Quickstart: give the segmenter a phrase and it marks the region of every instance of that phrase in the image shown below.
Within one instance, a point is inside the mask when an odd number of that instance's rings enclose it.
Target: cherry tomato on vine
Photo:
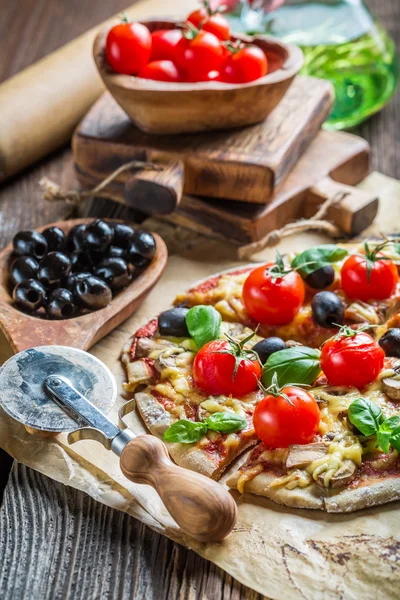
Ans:
[[[222,394],[228,396],[241,397],[256,390],[261,373],[261,367],[254,352],[244,350],[243,345],[233,341],[215,340],[204,345],[196,355],[193,365],[193,377],[196,385],[203,390],[214,395]]]
[[[251,318],[260,323],[268,325],[282,325],[291,321],[297,313],[304,302],[305,288],[302,278],[296,271],[284,272],[284,265],[280,263],[278,270],[274,272],[278,265],[271,263],[253,270],[245,281],[243,289],[243,301],[246,309]]]
[[[317,432],[320,419],[320,411],[317,403],[311,394],[300,388],[293,386],[287,386],[282,389],[272,386],[266,390],[266,395],[256,406],[253,417],[253,422],[256,434],[267,447],[274,448],[285,448],[293,444],[306,444],[311,442]]]
[[[356,387],[360,389],[372,382],[377,378],[384,365],[385,354],[383,350],[379,345],[370,335],[363,331],[353,330],[349,327],[344,326],[337,335],[331,338],[322,346],[320,362],[322,370],[327,378],[329,383],[333,385]]]
[[[152,40],[152,49],[150,59],[151,62],[161,60],[168,60],[175,61],[175,52],[176,46],[182,37],[182,32],[178,29],[172,29],[170,30],[159,30],[155,31],[151,34]]]
[[[365,301],[376,299],[376,300],[389,298],[395,291],[399,278],[396,265],[391,261],[382,256],[380,252],[386,244],[386,242],[371,251],[367,243],[365,245],[365,256],[352,255],[347,258],[342,267],[341,274],[341,286],[346,295],[352,299],[359,299]]]
[[[229,53],[226,57],[221,67],[221,81],[228,83],[247,83],[258,79],[266,75],[268,71],[268,63],[267,58],[262,49],[255,45],[237,46],[232,45],[228,47]]]
[[[194,11],[188,16],[187,21],[192,23],[196,28],[200,28],[213,34],[220,40],[223,41],[230,39],[230,27],[226,18],[218,12],[213,13],[204,6],[204,7]]]
[[[106,54],[107,60],[114,71],[124,74],[136,75],[147,63],[150,57],[152,44],[152,40],[150,32],[146,26],[140,23],[126,22],[122,22],[111,29],[107,35],[106,44]]]
[[[207,76],[209,72],[216,70],[218,71],[222,61],[223,50],[218,39],[212,34],[202,30],[189,29],[183,31],[183,36],[176,46],[175,61],[180,68],[187,73],[190,81],[200,81]]]
[[[159,60],[148,63],[139,73],[138,77],[146,79],[168,82],[180,82],[183,80],[180,72],[176,66],[172,61],[168,60]]]

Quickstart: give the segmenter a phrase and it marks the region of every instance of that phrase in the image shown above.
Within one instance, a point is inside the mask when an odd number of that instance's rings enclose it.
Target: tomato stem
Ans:
[[[339,327],[339,331],[333,337],[334,340],[337,341],[344,337],[355,337],[358,333],[363,332],[375,327],[378,327],[378,325],[372,325],[370,324],[366,325],[362,325],[356,329],[354,329],[348,325],[343,325],[341,326],[335,323],[332,325]]]
[[[122,23],[126,23],[126,24],[130,23],[129,17],[128,16],[125,10],[121,14],[120,18]]]
[[[228,354],[232,355],[235,359],[235,364],[233,373],[232,380],[236,377],[237,372],[242,360],[247,359],[258,362],[262,366],[260,359],[257,353],[253,350],[248,350],[244,348],[245,344],[249,342],[257,333],[257,329],[241,341],[240,342],[231,337],[229,334],[224,334],[230,346],[230,349],[215,351],[214,353],[224,354]]]
[[[277,373],[275,372],[272,377],[270,386],[265,387],[261,381],[258,381],[258,385],[261,391],[262,391],[267,395],[271,395],[274,397],[281,397],[285,399],[288,403],[294,406],[293,402],[292,402],[287,394],[282,391],[285,388],[290,386],[299,388],[304,387],[310,387],[306,384],[302,384],[286,383],[284,386],[280,386],[278,380]]]

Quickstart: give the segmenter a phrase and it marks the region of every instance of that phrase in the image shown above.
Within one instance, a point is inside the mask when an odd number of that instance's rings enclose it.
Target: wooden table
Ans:
[[[232,599],[261,600],[261,596],[237,583],[222,571],[193,553],[157,534],[126,515],[103,506],[84,494],[61,485],[20,465],[14,465],[6,484],[12,460],[0,450],[0,499],[4,487],[4,497],[0,512],[0,596],[1,600],[52,600],[56,599],[91,600],[102,598],[159,600],[170,599]],[[54,0],[0,0],[0,80],[4,80],[97,23],[125,7],[127,0],[110,0],[103,2],[88,0],[69,0],[65,3]],[[37,183],[44,173],[66,187],[75,185],[70,151],[66,148],[21,174],[0,189],[0,247],[10,241],[17,230],[29,228],[55,220],[63,214],[63,208],[43,203]],[[400,97],[398,93],[396,98],[379,114],[356,130],[372,144],[374,168],[390,176],[400,178]],[[400,4],[398,0],[368,0],[368,4],[400,44]]]

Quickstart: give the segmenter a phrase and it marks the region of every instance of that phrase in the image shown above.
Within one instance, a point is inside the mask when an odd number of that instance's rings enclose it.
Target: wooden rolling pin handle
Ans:
[[[136,438],[127,444],[121,454],[120,463],[123,474],[134,483],[149,484],[157,491],[166,508],[179,526],[185,533],[201,542],[216,542],[221,540],[229,534],[235,524],[237,511],[235,502],[229,493],[218,483],[204,476],[176,465],[170,460],[166,447],[163,442],[154,436],[143,435]]]
[[[358,188],[336,182],[328,176],[326,177],[308,191],[306,198],[305,217],[309,218],[316,213],[320,205],[330,198],[342,193],[348,194],[339,203],[330,207],[327,213],[326,219],[332,222],[345,233],[350,236],[356,236],[371,225],[377,213],[379,204],[379,198],[370,192],[366,192]]]
[[[148,215],[165,214],[169,214],[173,212],[179,204],[182,197],[184,178],[184,167],[181,161],[164,164],[162,170],[151,170],[147,169],[136,172],[127,182],[125,186],[124,195],[126,203],[131,207],[140,211]]]

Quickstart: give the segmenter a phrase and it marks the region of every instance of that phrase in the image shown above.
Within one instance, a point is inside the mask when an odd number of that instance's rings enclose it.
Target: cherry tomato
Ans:
[[[107,60],[113,70],[119,73],[135,75],[147,64],[151,53],[152,38],[150,32],[147,27],[139,23],[124,23],[115,26],[109,31],[106,41],[106,54]]]
[[[221,81],[228,83],[247,83],[258,79],[266,75],[268,71],[268,62],[265,54],[259,46],[252,45],[248,45],[231,52],[225,59],[221,68]]]
[[[292,271],[278,278],[268,270],[274,265],[272,263],[254,269],[247,278],[244,284],[243,291],[243,301],[248,314],[257,322],[268,325],[282,325],[291,321],[297,313],[304,302],[305,292],[304,282],[298,272]]]
[[[187,21],[191,22],[196,28],[200,28],[213,34],[220,40],[223,41],[230,39],[230,27],[226,18],[219,13],[212,14],[204,7],[191,13],[187,19]]]
[[[265,445],[271,448],[284,448],[294,444],[306,444],[312,441],[317,431],[320,420],[320,412],[316,400],[306,391],[296,387],[289,386],[282,389],[282,393],[288,397],[290,402],[282,395],[266,395],[256,406],[253,417],[255,432]]]
[[[259,363],[255,357],[242,357],[235,376],[234,377],[235,360],[235,356],[231,353],[232,349],[229,342],[222,340],[214,340],[204,345],[196,355],[193,365],[193,377],[196,385],[203,390],[214,395],[222,394],[227,396],[232,395],[236,397],[240,397],[256,390],[261,373],[261,368]]]
[[[390,260],[379,260],[379,256],[372,264],[369,279],[367,269],[368,259],[354,254],[347,258],[342,267],[341,274],[341,286],[346,295],[352,299],[359,299],[365,301],[376,299],[385,299],[390,297],[395,292],[398,280],[398,272],[394,263]]]
[[[175,57],[175,47],[182,37],[181,31],[177,29],[172,29],[170,30],[161,30],[155,31],[151,34],[152,38],[152,49],[150,59],[151,62],[161,60],[169,60],[174,61]]]
[[[215,70],[213,70],[208,73],[204,74],[200,79],[199,76],[198,76],[193,79],[191,79],[190,75],[186,80],[186,81],[191,82],[191,81],[195,82],[199,82],[201,81],[205,82],[218,81],[220,80],[220,75],[219,71]]]
[[[183,37],[178,43],[176,47],[175,61],[180,68],[187,73],[190,81],[198,81],[203,79],[210,71],[219,70],[222,60],[222,56],[223,52],[219,41],[212,33],[201,30],[199,31],[188,31],[187,34],[190,38]]]
[[[354,329],[353,334],[345,334],[332,337],[322,346],[320,362],[322,370],[327,378],[329,383],[333,385],[353,386],[361,389],[376,379],[383,367],[385,354],[383,350],[375,340],[368,334],[364,332],[356,332]]]
[[[173,82],[178,82],[182,81],[182,76],[180,72],[176,66],[172,61],[168,60],[159,60],[148,63],[139,73],[137,77],[148,79],[160,81]]]

